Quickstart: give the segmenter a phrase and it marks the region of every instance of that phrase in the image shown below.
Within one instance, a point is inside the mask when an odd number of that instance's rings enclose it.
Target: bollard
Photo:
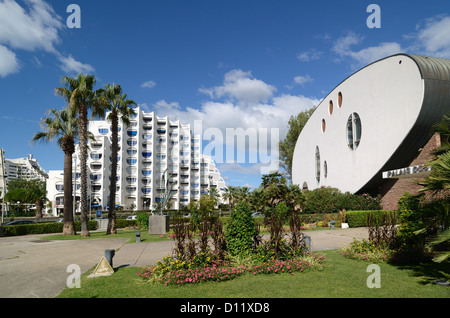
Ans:
[[[107,249],[106,251],[105,249],[105,258],[108,262],[113,269],[113,258],[115,254],[115,250],[111,249]]]
[[[136,232],[136,242],[140,242],[140,232]]]

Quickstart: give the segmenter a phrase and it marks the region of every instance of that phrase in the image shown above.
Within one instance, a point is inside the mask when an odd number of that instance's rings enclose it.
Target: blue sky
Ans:
[[[265,128],[271,133],[276,129],[281,140],[285,136],[289,117],[318,104],[332,89],[358,69],[376,60],[399,52],[450,58],[450,3],[441,0],[407,1],[348,0],[344,1],[256,0],[181,0],[177,1],[69,0],[48,1],[38,0],[18,1],[0,0],[0,147],[6,150],[6,158],[16,158],[32,154],[46,171],[63,169],[63,153],[54,143],[30,145],[30,140],[35,132],[40,131],[39,121],[49,108],[62,109],[65,105],[64,100],[54,94],[55,87],[59,87],[63,76],[76,76],[79,72],[95,74],[98,88],[110,83],[120,84],[126,94],[145,110],[193,124],[195,120],[201,120],[203,131],[222,132],[225,141],[226,129],[254,129],[262,136]],[[258,187],[261,181],[261,162],[248,159],[225,163],[223,158],[216,158],[217,164],[228,184]],[[66,21],[70,14],[66,9],[71,3],[79,5],[82,28],[68,28]],[[371,13],[366,11],[369,4],[376,4],[380,7],[381,28],[369,28],[366,22]],[[203,147],[211,146],[210,141],[204,140]]]

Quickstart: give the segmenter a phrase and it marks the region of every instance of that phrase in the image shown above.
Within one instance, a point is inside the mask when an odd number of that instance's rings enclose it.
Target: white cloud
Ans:
[[[0,75],[1,77],[5,77],[11,74],[18,72],[20,68],[15,54],[7,48],[1,45],[0,46]]]
[[[87,64],[84,64],[76,60],[70,55],[65,57],[54,47],[62,42],[57,32],[64,27],[61,17],[57,15],[51,6],[43,0],[30,0],[26,1],[26,9],[13,0],[5,0],[0,2],[0,44],[3,48],[1,54],[4,59],[0,63],[4,64],[9,60],[12,64],[7,68],[3,65],[0,75],[5,76],[18,71],[18,61],[12,50],[22,50],[32,52],[41,50],[56,55],[58,61],[62,63],[60,66],[63,71],[68,72],[93,72],[93,67]]]
[[[155,82],[150,80],[150,81],[145,82],[141,84],[141,88],[153,88],[156,84]]]
[[[62,28],[61,18],[57,16],[51,7],[46,3],[40,0],[35,0],[27,2],[29,5],[29,11],[28,13],[14,1],[10,0],[6,0],[0,3],[0,43],[6,44],[15,49],[21,49],[29,51],[33,51],[38,49],[42,49],[48,52],[55,52],[54,44],[59,42],[58,29]]]
[[[297,54],[297,58],[301,61],[304,62],[308,62],[320,59],[322,52],[315,49],[313,49]]]
[[[418,31],[416,35],[416,44],[423,54],[437,57],[446,58],[450,58],[450,16],[440,16],[429,19],[427,19],[424,26],[420,25],[417,27]]]
[[[199,89],[199,91],[208,95],[212,98],[228,98],[232,100],[245,102],[246,103],[257,103],[261,101],[265,102],[271,97],[276,90],[274,86],[267,84],[260,80],[252,78],[251,72],[245,72],[241,70],[233,70],[225,74],[223,85],[214,87],[209,89]]]
[[[307,76],[297,76],[294,78],[294,82],[298,84],[302,85],[306,83],[314,81],[313,80],[313,78],[309,75],[305,75]]]
[[[256,153],[262,165],[256,168],[260,169],[269,165],[268,160],[273,164],[272,160],[267,158],[275,154],[274,150],[280,139],[284,138],[288,130],[288,121],[292,115],[296,115],[302,111],[318,105],[321,100],[314,98],[310,98],[300,95],[294,95],[284,94],[267,98],[266,102],[255,102],[256,99],[249,99],[247,94],[234,94],[234,100],[209,100],[202,103],[198,109],[190,107],[182,108],[179,103],[161,100],[153,105],[158,116],[168,116],[172,120],[179,120],[184,124],[191,124],[191,128],[198,130],[194,133],[202,133],[206,141],[203,146],[208,145],[213,136],[215,148],[219,147],[223,155],[215,153],[217,162],[225,162],[229,157],[230,146],[236,146],[233,141],[227,139],[229,133],[239,134],[239,130],[244,135],[252,134],[252,139],[259,141],[253,144],[249,138],[244,148],[240,147],[234,153],[233,157],[242,158],[242,152],[246,153],[246,163],[255,163],[255,160],[247,160]],[[233,82],[233,92],[242,92],[249,86],[245,81],[237,82],[233,79],[242,79],[243,73],[239,71],[227,73],[224,79],[223,85],[215,87],[209,90],[212,98],[216,97],[215,91],[217,87],[227,87],[228,83]],[[270,92],[274,92],[275,88],[257,79],[252,78],[251,80],[258,83],[258,87],[272,87]],[[266,139],[269,145],[263,148],[258,144],[261,138]],[[240,82],[245,88],[236,87]],[[198,125],[201,121],[201,132]],[[243,163],[237,158],[237,163]],[[251,73],[245,73],[246,77]]]
[[[71,73],[79,74],[80,73],[92,73],[94,72],[94,68],[90,65],[88,64],[84,64],[76,60],[75,60],[71,55],[67,57],[61,56],[58,58],[61,63],[61,68],[64,72]]]
[[[402,52],[401,44],[394,42],[385,42],[378,45],[365,48],[358,50],[352,50],[352,47],[356,45],[361,44],[364,38],[350,31],[347,35],[336,40],[332,48],[332,51],[337,54],[336,61],[340,61],[345,58],[349,58],[354,61],[353,67],[360,67],[371,63],[375,61],[391,55],[396,54]]]

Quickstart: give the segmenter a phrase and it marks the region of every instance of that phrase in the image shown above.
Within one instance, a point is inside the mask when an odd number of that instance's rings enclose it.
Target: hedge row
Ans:
[[[48,223],[29,224],[17,225],[13,225],[3,226],[3,236],[13,236],[35,234],[60,233],[62,234],[63,222],[52,222]],[[97,229],[97,223],[94,219],[88,222],[88,229],[91,231]],[[76,231],[81,231],[81,221],[75,221],[74,223]]]
[[[346,211],[346,218],[347,222],[351,228],[360,227],[368,227],[368,217],[371,212],[377,225],[382,225],[384,215],[389,216],[393,216],[397,218],[396,211],[390,210],[369,210],[365,211]]]

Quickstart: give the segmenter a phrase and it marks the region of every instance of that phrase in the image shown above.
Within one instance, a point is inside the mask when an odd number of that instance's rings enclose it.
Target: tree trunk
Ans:
[[[79,114],[80,125],[79,129],[80,131],[80,150],[81,184],[81,194],[80,198],[81,212],[81,236],[86,237],[90,236],[88,228],[87,190],[87,132],[87,110],[86,105],[80,105]]]
[[[64,221],[63,230],[63,235],[74,235],[76,234],[74,226],[73,211],[73,198],[72,193],[73,195],[72,186],[72,156],[69,154],[65,154],[64,161],[64,212],[63,217]]]
[[[75,235],[76,233],[74,225],[73,210],[73,201],[72,168],[72,155],[74,152],[74,142],[73,138],[69,137],[65,137],[62,144],[62,148],[65,154],[64,159],[64,178],[63,182],[64,188],[64,212],[63,217],[64,221],[63,230],[63,235]]]
[[[36,211],[36,218],[41,218],[43,217],[42,212],[42,205],[43,207],[42,200],[40,199],[36,199],[35,203]]]
[[[117,234],[115,223],[116,219],[116,212],[115,204],[116,190],[117,168],[118,144],[118,120],[117,111],[115,107],[112,110],[111,118],[112,124],[112,166],[111,170],[110,191],[109,205],[108,214],[108,223],[107,230],[106,234]]]

